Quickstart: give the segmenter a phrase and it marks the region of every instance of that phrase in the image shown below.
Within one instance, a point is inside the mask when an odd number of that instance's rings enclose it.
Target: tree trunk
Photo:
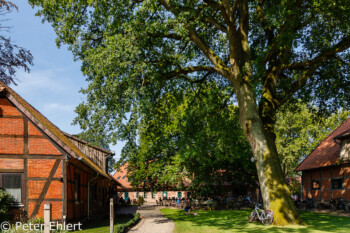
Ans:
[[[236,96],[237,96],[240,112],[240,122],[243,128],[244,133],[250,144],[255,158],[260,187],[264,203],[264,207],[273,211],[274,220],[274,224],[278,225],[299,224],[303,223],[292,200],[290,191],[285,181],[277,151],[274,138],[265,131],[263,122],[258,110],[254,96],[247,83],[239,84],[235,83]]]

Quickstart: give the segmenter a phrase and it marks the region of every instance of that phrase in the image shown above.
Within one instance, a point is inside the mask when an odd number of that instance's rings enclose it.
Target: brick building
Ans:
[[[122,192],[122,197],[126,200],[130,199],[131,201],[135,199],[137,200],[138,196],[143,196],[146,201],[150,203],[155,202],[161,198],[163,199],[166,198],[170,199],[174,197],[183,198],[187,198],[191,197],[191,191],[187,190],[178,190],[170,189],[161,191],[151,192],[145,192],[138,188],[134,188],[131,184],[127,175],[128,171],[127,170],[127,162],[126,164],[119,168],[119,170],[115,172],[116,173],[112,176],[121,184],[122,187],[118,187],[118,192]]]
[[[327,202],[333,199],[341,198],[350,202],[350,119],[348,119],[320,143],[299,165],[295,170],[302,172],[302,189],[304,198],[312,198],[318,202]]]
[[[98,147],[91,146],[86,142],[74,136],[62,132],[38,111],[4,83],[0,82],[0,186],[13,196],[13,210],[17,216],[32,218],[43,217],[43,207],[45,203],[52,203],[52,220],[75,220],[88,217],[103,211],[108,203],[109,194],[116,191],[116,187],[121,185],[108,174],[107,160],[113,154],[109,151]]]

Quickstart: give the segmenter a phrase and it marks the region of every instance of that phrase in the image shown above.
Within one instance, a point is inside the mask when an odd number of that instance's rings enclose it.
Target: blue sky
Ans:
[[[15,10],[5,17],[10,20],[5,22],[6,26],[12,26],[11,32],[7,35],[12,39],[13,43],[30,50],[34,58],[34,66],[30,67],[31,73],[26,73],[22,70],[18,70],[15,78],[18,85],[11,85],[11,87],[52,122],[62,130],[71,134],[76,134],[80,132],[80,127],[71,123],[76,116],[74,111],[75,107],[84,100],[84,96],[78,91],[82,88],[86,87],[87,83],[80,70],[81,63],[73,60],[73,56],[66,46],[62,46],[59,50],[55,43],[56,35],[51,25],[47,23],[43,24],[41,18],[35,15],[36,11],[26,1],[20,0],[11,1],[18,6],[18,12]],[[111,145],[111,149],[117,153],[115,158],[119,158],[120,153],[123,143],[119,141],[117,145]]]

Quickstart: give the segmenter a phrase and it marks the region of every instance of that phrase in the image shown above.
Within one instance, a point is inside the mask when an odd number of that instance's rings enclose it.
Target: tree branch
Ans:
[[[215,67],[214,69],[219,73],[225,77],[229,79],[230,77],[228,68],[217,54],[204,42],[190,25],[185,25],[184,27],[186,28],[189,34],[189,37],[192,42],[196,44],[198,48],[202,51],[207,58],[213,63]],[[160,0],[161,3],[164,7],[175,15],[178,15],[170,5],[169,0]]]
[[[286,94],[282,97],[276,99],[277,105],[277,107],[276,108],[281,106],[286,102],[298,91],[303,87],[305,86],[307,81],[312,75],[314,73],[318,66],[315,66],[311,67],[300,76],[291,86],[290,90],[287,92],[284,93]]]
[[[186,75],[190,73],[205,71],[211,74],[218,71],[214,68],[216,67],[206,66],[188,66],[190,67],[182,68],[181,69],[171,72],[165,74],[165,78],[169,78],[182,75]]]
[[[273,29],[269,26],[268,25],[266,21],[266,17],[263,10],[263,0],[259,0],[257,6],[256,12],[258,17],[258,19],[265,33],[265,35],[269,45],[273,43],[272,42],[274,37]]]
[[[219,23],[215,21],[216,20],[210,17],[206,17],[205,16],[204,21],[210,24],[218,29],[223,32],[227,34],[227,28],[226,26]]]
[[[331,48],[321,53],[313,59],[302,62],[294,63],[287,65],[282,66],[282,70],[287,70],[285,69],[294,70],[304,70],[308,68],[316,65],[317,66],[329,58],[334,56],[338,53],[342,52],[350,47],[350,35],[349,35],[336,44]]]
[[[250,67],[248,67],[250,62],[250,49],[248,41],[249,20],[248,0],[243,0],[245,1],[240,4],[239,5],[239,27],[240,37],[240,41],[244,56],[242,56],[243,60],[242,63],[247,71],[249,70],[251,73]],[[252,73],[248,74],[251,75],[251,74]]]
[[[174,33],[151,33],[147,32],[146,34],[151,37],[156,38],[164,38],[177,40],[181,40],[185,39],[181,36]]]

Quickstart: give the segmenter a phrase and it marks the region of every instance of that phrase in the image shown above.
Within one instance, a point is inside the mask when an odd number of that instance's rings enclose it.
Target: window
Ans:
[[[80,199],[80,175],[76,173],[75,172],[74,179],[74,197],[75,201],[79,201]]]
[[[180,200],[182,197],[182,193],[180,192],[178,192],[178,195],[177,195]]]
[[[139,196],[139,192],[137,192],[136,195],[137,199]]]
[[[311,183],[311,188],[312,190],[316,190],[320,189],[320,181],[318,180],[312,180]]]
[[[343,179],[339,178],[341,179],[332,179],[332,189],[342,189],[343,187]]]
[[[22,174],[3,174],[2,177],[2,185],[3,189],[7,192],[12,196],[15,203],[21,203],[23,199],[22,198]]]
[[[153,192],[152,193],[152,199],[156,198],[155,197],[155,194],[157,193]]]
[[[144,192],[144,197],[146,200],[147,196],[147,192]]]

